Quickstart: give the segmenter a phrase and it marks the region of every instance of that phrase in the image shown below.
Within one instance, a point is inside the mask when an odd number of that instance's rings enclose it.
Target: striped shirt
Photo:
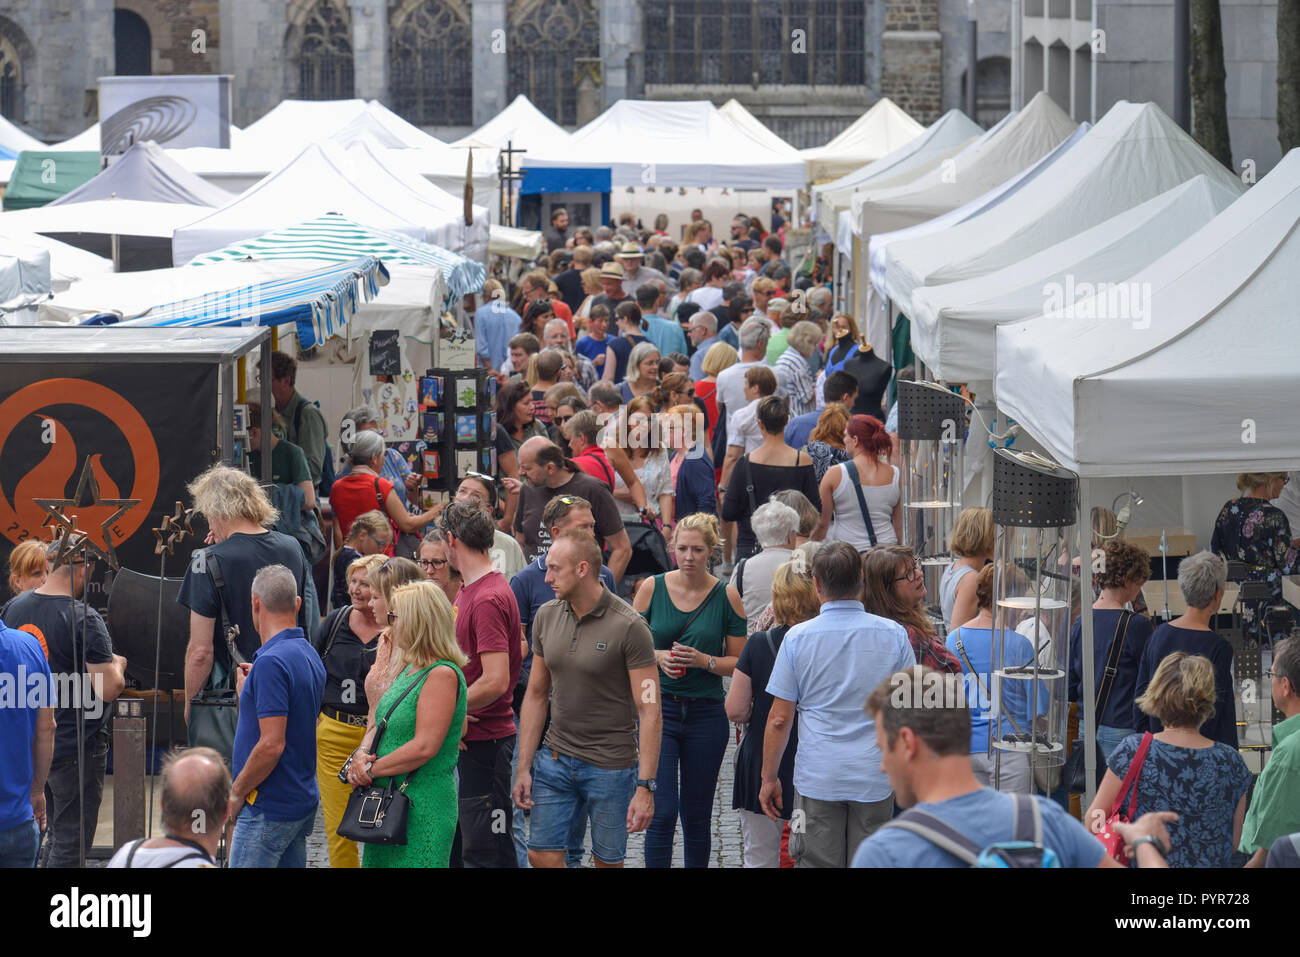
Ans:
[[[812,378],[805,358],[795,347],[788,347],[773,366],[777,381],[777,393],[786,397],[789,403],[791,418],[814,411],[815,405],[815,397]]]

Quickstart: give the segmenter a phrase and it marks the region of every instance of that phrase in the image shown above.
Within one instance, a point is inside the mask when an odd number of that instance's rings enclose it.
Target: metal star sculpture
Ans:
[[[173,555],[175,546],[179,544],[185,536],[194,534],[191,522],[193,510],[184,508],[182,502],[176,502],[174,514],[164,516],[160,527],[152,529],[153,533],[157,539],[155,554],[161,555],[165,550],[168,555]]]
[[[53,564],[55,570],[68,562],[70,556],[75,557],[76,553],[86,544],[87,540],[85,533],[78,529],[76,515],[69,518],[60,509],[50,512],[55,517],[57,526],[61,530],[54,540],[58,547]]]
[[[49,525],[52,517],[56,526],[65,533],[82,533],[76,527],[75,516],[70,521],[64,510],[69,507],[86,508],[110,507],[116,510],[100,525],[104,543],[103,550],[87,536],[74,547],[95,554],[115,571],[120,568],[110,530],[112,525],[128,511],[140,503],[141,499],[105,499],[100,497],[100,491],[91,466],[91,459],[87,456],[74,495],[69,499],[34,499],[34,503],[47,512],[48,516],[43,525]],[[60,560],[64,557],[61,549]],[[56,561],[55,568],[61,563]]]

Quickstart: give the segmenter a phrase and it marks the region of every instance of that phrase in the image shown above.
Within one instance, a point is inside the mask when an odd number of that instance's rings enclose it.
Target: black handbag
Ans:
[[[388,785],[380,787],[377,783],[353,789],[337,830],[338,836],[358,842],[394,846],[405,846],[407,842],[407,823],[411,800],[404,792],[419,769],[407,773],[400,786],[395,787],[396,775],[389,776]],[[416,687],[421,687],[434,666],[430,664],[421,680],[412,682],[399,696],[379,723],[370,753],[375,756],[391,715],[404,698]]]
[[[238,633],[238,626],[228,621],[224,600],[225,583],[218,559],[208,551],[204,553],[206,567],[214,583],[217,598],[218,612],[214,624],[214,633],[218,641],[224,640],[230,659],[229,669],[215,655],[208,683],[190,701],[190,718],[186,729],[189,747],[205,746],[213,748],[222,756],[228,767],[232,765],[234,741],[238,724],[238,696],[235,689],[235,671],[243,659],[235,643]]]
[[[1107,664],[1103,674],[1102,683],[1097,692],[1095,716],[1100,717],[1108,700],[1118,668],[1118,661],[1122,651],[1128,623],[1133,614],[1125,609],[1121,615],[1108,652]],[[1062,780],[1070,793],[1084,794],[1087,788],[1085,740],[1081,737],[1073,740],[1071,752],[1067,757]],[[1095,786],[1099,787],[1107,767],[1105,758],[1099,742],[1093,742],[1096,753],[1096,779]]]

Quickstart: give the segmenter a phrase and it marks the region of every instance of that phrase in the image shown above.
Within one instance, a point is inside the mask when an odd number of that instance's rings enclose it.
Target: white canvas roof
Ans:
[[[27,148],[78,151],[101,151],[100,123],[95,123],[80,133],[66,140],[47,147],[38,146]],[[231,124],[229,133],[231,148],[239,146],[242,133],[241,129]]]
[[[962,148],[983,132],[979,126],[958,109],[948,111],[916,137],[883,157],[830,182],[811,187],[813,213],[817,224],[828,233],[836,229],[839,212],[849,209],[851,194],[858,189],[897,183],[906,175],[918,175]],[[847,246],[852,236],[846,241],[837,240],[837,245]]]
[[[655,185],[677,187],[725,186],[734,189],[799,189],[805,185],[804,161],[792,147],[782,150],[761,141],[734,124],[708,101],[649,101],[620,100],[594,120],[574,133],[564,148],[531,152],[523,159],[524,168],[610,168],[612,187]]]
[[[15,154],[27,150],[45,150],[51,148],[39,140],[23,131],[3,116],[0,116],[0,145]]]
[[[779,150],[792,147],[789,143],[775,133],[738,101],[732,98],[719,107],[719,111],[733,123],[753,137]]]
[[[938,380],[953,382],[988,381],[993,379],[995,332],[999,323],[1040,316],[1050,295],[1071,303],[1098,284],[1118,282],[1139,271],[1226,209],[1241,194],[1202,174],[1108,220],[1011,265],[976,278],[917,290],[911,296],[912,347]]]
[[[49,295],[51,291],[51,267],[49,251],[41,247],[10,239],[0,239],[0,325],[6,324],[4,315],[28,307]]]
[[[531,261],[541,255],[544,245],[544,238],[541,232],[495,224],[490,227],[489,250],[490,254],[518,258]]]
[[[887,280],[887,250],[893,243],[913,239],[946,229],[990,210],[1023,187],[1077,144],[1091,127],[1086,121],[1063,141],[1033,164],[987,192],[956,209],[906,229],[873,235],[869,242],[870,280],[873,287],[883,295],[890,295]]]
[[[561,147],[568,141],[570,134],[543,113],[524,94],[519,94],[509,105],[494,117],[468,135],[451,143],[455,147],[474,147],[495,150],[503,149],[510,143],[514,149],[533,150]]]
[[[1123,101],[1116,104],[1070,153],[1069,163],[1056,164],[993,211],[922,240],[896,243],[887,252],[887,278],[892,294],[896,283],[906,294],[899,300],[910,299],[911,290],[975,277],[1015,263],[1203,173],[1230,190],[1240,190],[1240,182],[1152,103],[1136,104]]]
[[[799,150],[807,165],[808,182],[818,183],[844,176],[866,164],[886,156],[925,133],[925,128],[886,97],[879,100],[848,127],[825,145]]]
[[[5,232],[0,242],[20,244],[25,247],[33,247],[44,250],[49,256],[51,289],[56,292],[66,289],[73,283],[81,279],[112,272],[113,265],[111,260],[48,237],[33,233]]]
[[[173,238],[173,261],[182,265],[199,254],[331,212],[336,212],[360,224],[386,228],[423,241],[429,233],[429,226],[411,219],[370,195],[369,184],[356,182],[348,154],[333,143],[314,143],[303,150],[290,163],[271,174],[223,207],[177,230]],[[412,197],[411,206],[418,205]]]
[[[229,193],[208,183],[182,167],[154,142],[136,143],[92,179],[47,205],[51,206],[64,205],[111,198],[215,207],[223,205],[234,197]]]
[[[1000,184],[1037,161],[1069,136],[1078,126],[1047,94],[1040,92],[1010,121],[946,163],[905,185],[889,189],[875,189],[855,194],[852,201],[852,212],[858,235],[867,240],[873,235],[909,227],[957,208]]]
[[[64,233],[79,232],[112,235],[169,237],[180,227],[193,222],[212,211],[210,207],[185,204],[142,201],[127,199],[100,199],[64,205],[50,205],[0,214],[0,235],[11,235],[15,233]]]
[[[1268,175],[1209,223],[1128,280],[1150,309],[1124,311],[1118,296],[1105,295],[1075,303],[1068,321],[1045,316],[998,326],[996,395],[999,407],[1018,421],[1060,463],[1086,476],[1229,473],[1300,469],[1294,394],[1300,351],[1295,306],[1300,297],[1300,151],[1292,150]]]

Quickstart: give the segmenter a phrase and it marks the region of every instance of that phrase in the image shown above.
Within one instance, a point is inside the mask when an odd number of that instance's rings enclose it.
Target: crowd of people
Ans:
[[[331,867],[508,867],[623,866],[629,834],[644,831],[644,864],[669,867],[678,838],[686,867],[709,866],[722,761],[737,730],[733,794],[747,867],[962,866],[1020,838],[1023,820],[1036,820],[1045,858],[1068,867],[1115,865],[1096,833],[1112,826],[1138,866],[1228,866],[1240,852],[1255,866],[1296,860],[1288,836],[1300,831],[1292,721],[1300,711],[1300,647],[1272,632],[1282,579],[1300,566],[1286,515],[1276,506],[1286,475],[1245,475],[1217,521],[1211,550],[1183,558],[1177,574],[1188,612],[1162,625],[1141,613],[1149,555],[1115,534],[1100,537],[1105,560],[1092,605],[1100,781],[1091,808],[1073,808],[1066,788],[1044,794],[1027,754],[991,758],[990,721],[966,696],[993,684],[995,645],[1024,665],[1036,654],[1029,637],[994,632],[994,524],[988,508],[968,507],[957,516],[935,596],[902,533],[902,482],[894,382],[914,375],[877,357],[852,315],[833,312],[829,277],[812,259],[791,268],[781,236],[738,214],[721,243],[701,217],[679,243],[628,219],[592,231],[556,214],[547,238],[552,250],[511,295],[496,279],[464,303],[480,364],[497,376],[497,474],[465,473],[448,501],[425,507],[420,476],[384,439],[374,409],[353,407],[336,430],[297,388],[295,359],[276,352],[270,365],[276,422],[270,492],[242,470],[214,465],[189,487],[210,535],[187,569],[177,599],[191,614],[184,683],[191,747],[163,766],[163,835],[120,847],[111,867],[208,866],[228,822],[230,866],[302,866],[318,813],[323,817]],[[45,830],[47,866],[73,865],[93,840],[107,754],[107,720],[75,722],[72,708],[0,709],[0,864],[31,866]],[[56,563],[58,544],[21,546],[11,557],[13,599],[0,612],[0,659],[46,674],[75,671],[80,653],[102,704],[122,693],[126,668],[97,612],[74,600],[87,567]],[[1275,727],[1273,755],[1253,788],[1238,746],[1230,645],[1213,630],[1228,579],[1227,558],[1278,599],[1247,616],[1247,638],[1272,644],[1271,695],[1288,719]],[[410,798],[402,844],[355,841],[354,798],[375,786]],[[239,697],[238,715],[223,735],[189,704],[205,690],[228,687]],[[1070,701],[1082,696],[1082,614],[1071,616]],[[1028,698],[1004,704],[1023,723],[1038,719]],[[1130,795],[1128,820],[1112,821],[1111,805]],[[321,556],[311,543],[313,518],[329,540]],[[918,704],[935,683],[963,690]],[[932,841],[936,821],[966,842]]]

